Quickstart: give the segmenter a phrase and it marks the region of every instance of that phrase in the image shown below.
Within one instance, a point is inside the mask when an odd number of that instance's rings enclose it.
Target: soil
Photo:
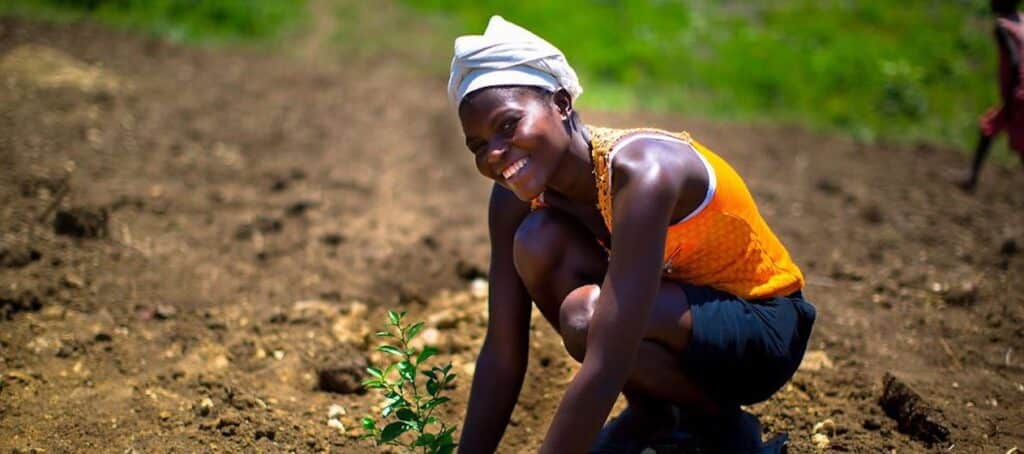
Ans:
[[[0,450],[26,452],[371,451],[371,443],[358,439],[358,417],[374,412],[383,399],[357,389],[364,365],[382,363],[371,333],[384,324],[386,309],[406,310],[414,320],[429,320],[429,336],[459,375],[444,417],[460,422],[486,320],[486,289],[479,286],[487,266],[486,181],[476,174],[444,95],[444,80],[387,60],[341,66],[310,58],[236,49],[195,49],[81,23],[56,25],[0,18],[0,55],[21,55],[0,62],[0,319]],[[1024,238],[1020,169],[989,166],[976,195],[963,194],[947,181],[951,170],[966,168],[964,154],[943,147],[865,144],[794,127],[720,123],[653,113],[614,114],[583,112],[587,120],[597,124],[685,129],[729,160],[746,177],[764,215],[808,276],[806,295],[820,311],[808,356],[794,380],[769,401],[751,407],[769,432],[787,431],[795,453],[827,449],[849,452],[1003,452],[1024,444]],[[535,316],[528,377],[501,452],[535,451],[576,366],[553,331]],[[948,439],[928,443],[905,433],[880,405],[887,371],[948,429]],[[20,65],[26,52],[45,52],[51,65]]]

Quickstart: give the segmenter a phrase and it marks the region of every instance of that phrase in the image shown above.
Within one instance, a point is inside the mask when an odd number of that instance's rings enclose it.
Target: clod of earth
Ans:
[[[364,394],[365,390],[361,384],[366,377],[364,371],[367,366],[365,358],[358,356],[334,360],[323,360],[316,370],[318,382],[317,390],[343,394]]]
[[[0,320],[9,320],[15,313],[28,311],[32,312],[37,311],[43,306],[40,297],[34,292],[28,290],[14,291],[8,288],[0,288]]]
[[[320,236],[320,241],[324,244],[330,246],[337,246],[344,242],[345,238],[343,235],[335,233],[327,233]]]
[[[266,234],[271,234],[280,232],[283,226],[280,220],[273,218],[260,216],[252,222],[241,225],[236,231],[235,236],[236,240],[246,240],[251,238],[255,232]]]
[[[1007,238],[1002,244],[1000,248],[1000,254],[1006,257],[1010,257],[1015,255],[1020,252],[1020,248],[1016,240],[1012,238]]]
[[[80,238],[102,238],[108,236],[108,224],[109,216],[107,210],[103,208],[77,207],[66,210],[59,210],[56,215],[54,222],[55,233]]]
[[[0,248],[0,268],[20,268],[40,259],[41,255],[38,251],[30,247],[22,245],[11,245]]]
[[[304,215],[307,210],[318,207],[320,203],[313,201],[302,200],[295,202],[288,206],[285,211],[286,215],[293,217],[298,217]]]
[[[936,443],[948,441],[950,434],[938,411],[928,402],[906,384],[890,373],[886,373],[883,379],[883,393],[879,403],[888,416],[896,420],[900,431],[906,433],[912,437],[926,443]]]
[[[956,306],[971,306],[977,301],[978,293],[978,289],[976,285],[970,282],[966,282],[956,287],[949,289],[943,296],[943,300],[948,304]]]

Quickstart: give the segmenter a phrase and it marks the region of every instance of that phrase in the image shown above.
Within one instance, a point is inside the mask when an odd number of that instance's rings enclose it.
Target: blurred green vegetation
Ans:
[[[110,25],[150,32],[178,41],[213,43],[269,42],[302,21],[306,13],[306,0],[1,0],[0,5],[0,14],[12,14],[56,20],[73,20],[88,17]]]
[[[551,2],[540,0],[402,0],[421,11],[452,16],[458,26],[444,31],[449,38],[466,33],[481,33],[490,15],[497,14],[530,29],[562,49],[580,74],[585,90],[582,105],[618,109],[660,109],[713,118],[797,122],[820,128],[846,130],[859,139],[921,140],[972,147],[977,134],[976,117],[997,100],[995,46],[991,30],[993,22],[985,0],[905,0],[901,1],[807,0],[646,0],[602,0]]]
[[[323,6],[331,7],[332,42],[339,59],[399,59],[413,68],[443,75],[450,60],[452,39],[460,34],[481,33],[490,15],[499,14],[538,33],[562,49],[581,75],[586,92],[581,105],[605,109],[664,110],[717,119],[797,123],[820,129],[844,131],[861,140],[929,141],[973,148],[977,116],[997,101],[995,44],[991,36],[992,19],[985,0],[747,0],[569,0],[561,2],[538,0],[407,0],[372,2],[357,0],[0,0],[0,14],[17,14],[61,20],[87,17],[120,27],[142,30],[184,42],[273,43],[289,32],[315,28],[311,16],[323,13]]]

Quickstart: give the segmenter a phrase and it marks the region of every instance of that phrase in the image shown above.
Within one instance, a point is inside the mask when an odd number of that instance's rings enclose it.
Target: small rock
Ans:
[[[159,413],[159,418],[164,421],[169,420],[172,416],[172,414],[168,411],[164,410]]]
[[[67,273],[63,278],[62,282],[66,287],[74,289],[83,289],[86,285],[85,281],[80,277],[71,273]]]
[[[346,411],[344,407],[340,405],[336,404],[330,404],[328,411],[328,418],[335,419],[340,416],[346,415]]]
[[[333,419],[328,419],[327,423],[328,427],[330,427],[336,429],[340,432],[344,433],[346,430],[345,426],[337,419],[335,419],[331,418]]]
[[[86,207],[77,207],[66,210],[61,210],[57,211],[54,223],[54,227],[55,233],[79,238],[102,238],[107,236],[108,232],[108,222],[109,216],[107,210],[103,208],[98,209]]]
[[[470,288],[470,292],[473,297],[479,299],[483,299],[487,298],[488,294],[488,283],[486,279],[478,278],[471,281]]]
[[[886,373],[883,379],[883,393],[879,401],[886,414],[897,421],[899,430],[925,443],[938,443],[947,441],[950,435],[949,430],[942,421],[939,413],[935,408],[907,385],[890,373]]]
[[[160,304],[156,306],[154,314],[155,318],[162,320],[166,320],[174,317],[177,313],[177,309],[175,306],[167,304]]]
[[[194,405],[193,409],[197,416],[204,417],[209,416],[214,406],[213,401],[209,397],[205,397],[200,400],[198,404]]]
[[[812,442],[818,450],[824,450],[830,448],[830,441],[829,437],[825,435],[820,433],[812,434]]]
[[[830,369],[834,367],[833,363],[825,352],[821,350],[812,350],[806,352],[802,361],[799,367],[800,370],[811,371],[818,371],[822,369]]]
[[[830,417],[814,425],[812,431],[815,434],[820,433],[824,434],[833,435],[836,433],[836,424]]]

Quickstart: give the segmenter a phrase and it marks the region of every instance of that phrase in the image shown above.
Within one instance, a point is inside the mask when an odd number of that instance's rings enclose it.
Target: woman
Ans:
[[[530,300],[562,336],[567,351],[583,365],[565,393],[542,446],[541,452],[638,452],[648,445],[676,436],[684,415],[697,443],[713,452],[763,452],[759,425],[738,407],[766,399],[791,377],[802,358],[816,313],[802,297],[803,275],[761,217],[743,181],[726,162],[685,134],[648,129],[620,130],[583,125],[573,103],[582,91],[575,73],[558,49],[526,30],[494,16],[483,35],[457,38],[448,90],[480,174],[494,181],[489,210],[491,245],[489,319],[487,335],[479,356],[460,445],[461,452],[494,452],[519,394],[527,364]],[[629,408],[601,432],[602,425],[621,391],[628,398]]]

